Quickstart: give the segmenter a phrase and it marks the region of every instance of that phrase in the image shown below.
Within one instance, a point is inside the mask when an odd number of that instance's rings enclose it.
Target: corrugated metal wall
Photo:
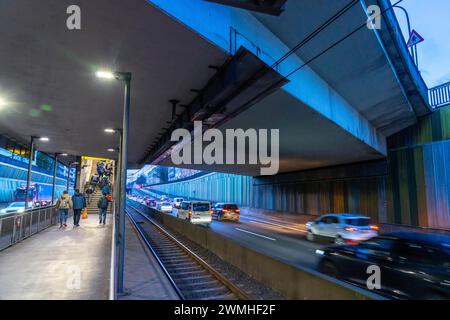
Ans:
[[[432,115],[421,118],[418,124],[407,129],[389,139],[389,163],[390,173],[387,186],[388,194],[388,222],[393,223],[423,226],[428,227],[450,229],[450,106],[436,110]]]

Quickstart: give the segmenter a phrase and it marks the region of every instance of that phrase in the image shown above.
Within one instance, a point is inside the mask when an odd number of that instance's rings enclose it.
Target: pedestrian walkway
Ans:
[[[21,242],[5,250],[0,252],[0,300],[9,299],[79,299],[100,300],[109,298],[112,236],[112,220],[108,214],[106,226],[98,226],[98,215],[90,214],[86,220],[81,220],[80,227],[74,228],[70,217],[68,221],[69,227],[60,230],[58,226],[52,227]]]

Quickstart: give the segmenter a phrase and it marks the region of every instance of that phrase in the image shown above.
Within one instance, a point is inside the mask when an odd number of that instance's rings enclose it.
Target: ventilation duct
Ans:
[[[217,127],[227,122],[288,82],[282,75],[266,64],[255,55],[243,47],[240,47],[236,54],[232,57],[221,67],[217,71],[202,90],[198,90],[198,95],[187,105],[179,104],[184,108],[182,113],[178,115],[172,120],[170,125],[147,150],[144,156],[138,164],[142,165],[148,163],[158,164],[170,156],[171,147],[175,144],[170,139],[173,131],[179,128],[184,128],[192,132],[194,126],[192,121],[202,121],[205,126],[209,128]]]
[[[207,1],[229,6],[235,7],[247,10],[259,12],[267,14],[279,16],[284,10],[284,5],[287,0],[205,0]]]

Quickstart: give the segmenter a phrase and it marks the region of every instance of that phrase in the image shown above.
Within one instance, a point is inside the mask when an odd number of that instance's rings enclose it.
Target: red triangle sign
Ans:
[[[408,47],[411,47],[418,44],[419,43],[424,41],[424,38],[418,34],[415,30],[412,30],[408,41],[407,44]]]

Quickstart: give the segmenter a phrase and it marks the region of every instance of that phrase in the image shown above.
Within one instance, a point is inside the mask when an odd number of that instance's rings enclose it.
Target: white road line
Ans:
[[[235,228],[236,230],[250,234],[264,238],[272,241],[276,241],[276,239],[272,238],[259,234],[245,230],[239,228]]]

